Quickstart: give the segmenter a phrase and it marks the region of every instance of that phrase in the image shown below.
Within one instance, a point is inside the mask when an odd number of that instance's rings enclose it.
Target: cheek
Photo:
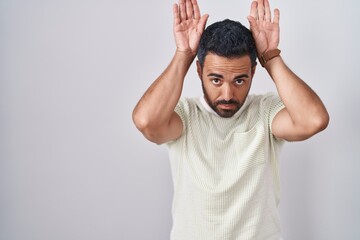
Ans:
[[[203,84],[203,90],[205,95],[207,95],[208,99],[212,102],[217,99],[219,94],[219,90],[212,84],[205,84],[207,83]]]
[[[236,91],[236,98],[241,101],[245,100],[245,99],[247,96],[249,92],[250,88],[250,86],[243,86],[243,88],[240,88],[240,89]]]

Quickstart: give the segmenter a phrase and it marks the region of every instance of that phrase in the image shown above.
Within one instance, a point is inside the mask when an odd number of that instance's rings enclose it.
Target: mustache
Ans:
[[[224,104],[234,104],[238,105],[241,104],[237,101],[232,99],[228,100],[229,101],[225,100],[220,100],[215,102],[215,105]]]

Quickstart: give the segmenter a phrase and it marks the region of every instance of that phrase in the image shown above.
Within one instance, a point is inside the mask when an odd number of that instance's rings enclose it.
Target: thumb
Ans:
[[[250,16],[247,17],[247,18],[249,22],[250,26],[250,30],[251,30],[253,34],[257,34],[259,32],[257,23],[254,17]]]
[[[201,33],[205,28],[206,24],[209,17],[209,16],[208,14],[204,14],[199,21],[199,29],[197,30],[201,30]]]

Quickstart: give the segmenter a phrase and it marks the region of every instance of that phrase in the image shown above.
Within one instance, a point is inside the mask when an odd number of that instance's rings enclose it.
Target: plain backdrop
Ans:
[[[167,148],[147,142],[132,124],[131,113],[137,101],[152,82],[163,70],[172,58],[175,48],[172,32],[172,1],[166,0],[149,1],[99,0],[0,0],[0,240],[167,240],[171,227],[171,205],[173,190]],[[360,159],[359,155],[360,93],[359,65],[360,49],[360,2],[356,0],[317,0],[289,1],[271,0],[270,5],[281,10],[281,36],[280,49],[287,64],[317,92],[324,102],[331,116],[330,126],[325,131],[304,142],[286,143],[281,155],[282,193],[280,211],[284,240],[360,240]],[[199,0],[202,12],[210,14],[208,24],[227,18],[240,21],[248,27],[247,17],[251,0]],[[251,93],[263,93],[276,90],[267,73],[258,66]],[[193,64],[186,78],[183,96],[202,96],[202,90]]]

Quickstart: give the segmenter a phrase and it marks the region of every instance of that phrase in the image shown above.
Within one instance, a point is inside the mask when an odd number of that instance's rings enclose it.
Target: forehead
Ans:
[[[220,56],[212,53],[208,53],[205,58],[203,66],[203,70],[206,72],[216,71],[221,72],[226,72],[239,73],[246,72],[250,71],[252,66],[250,57],[249,55],[245,55],[240,57],[229,58]]]

